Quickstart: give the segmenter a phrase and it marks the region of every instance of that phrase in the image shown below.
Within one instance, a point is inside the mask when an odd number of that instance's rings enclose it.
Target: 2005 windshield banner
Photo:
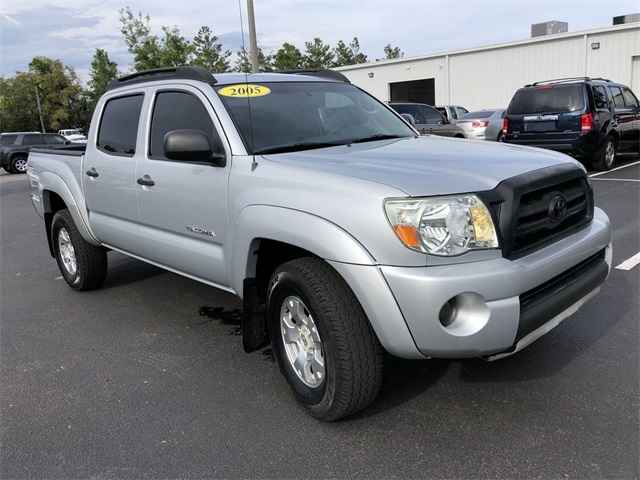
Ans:
[[[218,91],[218,94],[229,97],[239,97],[243,98],[252,97],[257,97],[267,95],[272,91],[265,86],[248,84],[243,84],[241,85],[233,85],[223,88]]]

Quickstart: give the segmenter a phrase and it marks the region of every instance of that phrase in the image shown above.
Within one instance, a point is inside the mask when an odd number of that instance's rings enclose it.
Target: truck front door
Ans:
[[[207,135],[212,145],[221,144],[214,121],[215,115],[212,107],[201,91],[193,87],[184,86],[179,89],[157,90],[153,103],[147,154],[137,162],[136,174],[138,207],[143,231],[144,257],[169,268],[226,288],[230,284],[225,252],[228,234],[228,180],[230,165],[219,167],[206,163],[170,160],[164,155],[163,139],[169,131],[188,129],[199,130]]]

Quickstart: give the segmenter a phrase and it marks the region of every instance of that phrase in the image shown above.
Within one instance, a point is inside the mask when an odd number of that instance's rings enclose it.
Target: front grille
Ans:
[[[568,164],[534,171],[513,178],[501,183],[495,190],[480,193],[481,198],[488,204],[498,222],[504,257],[514,259],[528,254],[569,235],[589,224],[593,217],[593,195],[585,173],[573,165]]]

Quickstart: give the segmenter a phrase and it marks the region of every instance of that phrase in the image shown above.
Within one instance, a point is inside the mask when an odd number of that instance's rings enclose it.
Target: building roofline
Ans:
[[[532,38],[504,43],[462,49],[408,57],[403,57],[398,59],[382,60],[360,64],[337,67],[333,70],[342,71],[348,71],[355,70],[377,66],[410,63],[421,60],[425,60],[442,57],[459,55],[478,52],[524,45],[541,43],[553,41],[560,39],[566,39],[574,37],[582,37],[592,35],[603,34],[625,30],[640,29],[640,22],[616,25],[587,30],[546,35]]]

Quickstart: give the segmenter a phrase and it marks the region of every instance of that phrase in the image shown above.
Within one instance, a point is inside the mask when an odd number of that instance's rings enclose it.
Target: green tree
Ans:
[[[96,49],[92,61],[89,74],[89,79],[87,83],[88,88],[86,92],[89,102],[90,108],[94,108],[99,98],[107,91],[108,83],[118,76],[118,64],[110,60],[107,52],[102,49]]]
[[[313,42],[305,42],[304,68],[330,68],[333,64],[334,58],[334,54],[329,45],[325,45],[320,38],[315,37]]]
[[[195,48],[193,44],[181,36],[178,28],[163,26],[164,38],[153,35],[149,15],[143,16],[140,11],[136,17],[129,7],[120,10],[121,33],[124,35],[126,44],[129,52],[134,55],[133,67],[135,71],[188,64],[194,52]]]
[[[275,71],[298,69],[304,67],[304,57],[299,49],[290,43],[284,42],[281,47],[273,56],[273,67]]]
[[[245,73],[251,73],[252,71],[251,56],[249,51],[247,51],[243,45],[237,53],[236,65],[234,71]],[[273,64],[272,66],[273,59],[272,55],[265,55],[258,46],[258,70],[261,72],[266,72],[273,71]]]
[[[376,59],[379,60],[398,59],[404,57],[404,53],[401,51],[399,47],[392,47],[391,44],[386,45],[384,48],[385,57],[381,59]]]
[[[0,82],[0,131],[41,131],[36,95],[39,96],[46,131],[56,131],[63,128],[83,126],[86,115],[86,100],[82,92],[81,84],[73,68],[63,65],[60,60],[54,60],[44,57],[35,57],[31,61],[27,72],[17,72],[15,76],[7,79],[3,77]]]
[[[228,72],[230,68],[230,64],[228,60],[231,54],[229,50],[222,52],[222,46],[217,42],[218,37],[212,34],[210,28],[206,26],[202,26],[194,39],[194,56],[192,64],[199,66],[214,72],[221,73]]]
[[[341,40],[339,41],[337,46],[334,50],[335,59],[333,65],[334,67],[366,63],[368,60],[366,55],[360,52],[360,46],[357,37],[354,37],[351,43],[347,45]]]

